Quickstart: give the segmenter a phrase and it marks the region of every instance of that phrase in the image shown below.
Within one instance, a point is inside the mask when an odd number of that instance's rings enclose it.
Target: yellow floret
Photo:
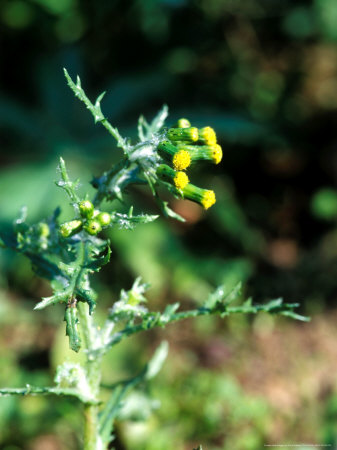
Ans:
[[[191,158],[189,152],[185,150],[179,150],[174,156],[172,162],[175,170],[179,170],[177,171],[183,170],[190,166],[191,162]]]
[[[210,190],[208,190],[204,192],[203,197],[201,201],[202,205],[205,209],[207,209],[213,205],[216,201],[216,199],[214,191]]]
[[[178,171],[173,179],[175,186],[178,189],[182,189],[189,183],[189,179],[185,172],[181,172],[183,171]]]
[[[199,139],[205,143],[209,145],[215,145],[217,141],[216,134],[213,128],[209,127],[205,127],[199,130]]]
[[[194,127],[191,127],[190,130],[190,139],[195,142],[198,141],[199,135],[198,129]]]
[[[212,157],[215,163],[216,164],[220,163],[221,159],[222,161],[223,152],[222,154],[222,149],[220,145],[216,144],[213,149],[212,152]]]

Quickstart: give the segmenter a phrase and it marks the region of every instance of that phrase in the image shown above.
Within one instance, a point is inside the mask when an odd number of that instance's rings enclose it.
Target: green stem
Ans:
[[[89,309],[87,304],[79,301],[77,305],[79,316],[79,323],[82,330],[83,341],[85,346],[86,356],[85,369],[87,378],[93,397],[97,398],[99,394],[99,389],[101,377],[101,355],[94,358],[91,356],[91,352],[97,347],[97,328],[91,315],[89,315]],[[103,450],[101,439],[99,433],[99,428],[98,419],[99,409],[97,405],[85,403],[84,408],[84,450]]]

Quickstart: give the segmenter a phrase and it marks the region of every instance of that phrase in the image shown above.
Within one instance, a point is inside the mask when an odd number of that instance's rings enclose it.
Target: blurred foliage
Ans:
[[[122,287],[129,287],[135,274],[152,284],[151,299],[158,304],[173,300],[200,302],[214,285],[224,282],[233,286],[238,280],[247,281],[247,293],[258,301],[283,295],[287,301],[300,300],[306,313],[318,313],[335,306],[337,258],[336,203],[337,39],[337,4],[335,0],[239,0],[114,0],[107,2],[64,0],[4,0],[0,2],[1,56],[5,69],[0,72],[0,227],[7,227],[23,204],[28,205],[29,217],[32,222],[51,212],[54,205],[63,202],[53,182],[59,154],[67,159],[72,177],[88,181],[116,159],[114,146],[104,131],[92,124],[91,118],[73,98],[64,81],[62,67],[66,66],[72,75],[79,73],[93,99],[104,89],[108,91],[101,107],[112,123],[121,124],[121,133],[133,138],[131,126],[141,112],[150,117],[165,103],[169,104],[172,122],[185,115],[197,126],[208,123],[215,128],[224,151],[224,162],[217,170],[197,172],[201,184],[214,186],[218,204],[206,215],[189,202],[175,202],[174,209],[188,219],[186,225],[160,221],[136,230],[131,241],[128,232],[115,229],[108,233],[113,245],[112,263],[100,274],[97,288],[105,305],[110,305]],[[42,315],[49,324],[41,327],[42,314],[28,312],[41,296],[50,294],[44,283],[34,278],[27,262],[7,251],[0,253],[0,285],[3,291],[0,308],[14,307],[13,311],[1,313],[3,342],[1,354],[4,370],[1,384],[21,384],[25,378],[50,377],[48,356],[52,342],[45,337],[56,332],[55,315]],[[51,407],[46,398],[34,406],[35,399],[2,399],[0,424],[11,423],[11,436],[1,436],[1,448],[37,448],[38,444],[26,444],[37,432],[33,424],[44,424],[43,433],[48,436],[54,422],[74,439],[71,429],[75,420],[75,405],[59,399]],[[245,441],[258,450],[271,419],[258,399],[258,410],[248,426],[250,412],[233,422],[226,415],[226,426],[240,435],[251,434]],[[335,443],[333,397],[316,400],[327,406],[323,424],[314,424],[322,442]],[[183,422],[191,434],[200,417],[194,414],[194,401],[185,380],[178,379],[179,393],[186,392]],[[223,389],[236,391],[238,407],[245,403],[246,395],[230,375],[223,378],[218,375],[210,398]],[[171,383],[162,400],[167,409],[158,411],[178,435],[177,418],[172,412],[176,395]],[[130,192],[130,203],[137,203],[141,212],[159,213],[152,199],[140,189]],[[116,354],[111,366],[125,365],[125,371],[138,361],[142,343],[135,342],[135,354]],[[44,357],[37,355],[27,336],[35,336],[37,328],[45,339]],[[203,371],[192,379],[193,390],[203,396],[209,375]],[[218,411],[213,412],[203,437],[222,416],[227,404],[225,396]],[[220,443],[209,443],[215,448],[240,446],[230,431]],[[25,420],[25,400],[32,403],[37,419]],[[20,363],[22,345],[34,368]],[[11,347],[7,341],[22,333],[18,346]],[[235,336],[250,326],[245,322],[237,333],[229,326],[230,334]],[[63,208],[62,219],[68,220],[70,210]],[[283,431],[283,436],[290,436],[291,422]],[[217,329],[217,322],[213,319],[208,327]],[[162,435],[172,437],[173,433],[164,429]],[[200,445],[191,438],[190,448]],[[56,449],[66,445],[54,443]]]

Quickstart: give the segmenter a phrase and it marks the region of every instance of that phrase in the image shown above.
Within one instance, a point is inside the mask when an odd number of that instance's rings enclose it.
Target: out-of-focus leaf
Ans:
[[[333,220],[337,218],[337,191],[329,188],[325,188],[320,190],[313,196],[311,206],[312,211],[315,216],[321,219],[326,220]]]

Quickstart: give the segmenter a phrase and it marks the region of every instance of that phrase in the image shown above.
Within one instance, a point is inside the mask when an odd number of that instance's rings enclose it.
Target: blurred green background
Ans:
[[[152,285],[149,295],[151,307],[160,309],[168,302],[179,301],[187,307],[200,302],[217,284],[245,282],[245,293],[260,302],[281,296],[288,301],[301,301],[301,312],[312,316],[312,322],[306,325],[261,315],[254,319],[238,317],[225,322],[206,317],[145,335],[114,351],[106,363],[104,379],[108,383],[138,371],[162,338],[168,337],[172,350],[161,374],[146,393],[153,399],[144,423],[131,411],[126,422],[118,423],[116,449],[154,450],[191,449],[201,443],[208,450],[260,450],[265,443],[337,444],[336,319],[337,227],[337,4],[336,0],[295,1],[291,0],[100,0],[0,0],[1,63],[0,84],[0,228],[9,227],[22,205],[27,205],[31,223],[47,215],[59,204],[63,205],[63,219],[70,219],[64,194],[55,187],[57,158],[62,155],[67,161],[72,177],[80,177],[85,191],[89,180],[117,160],[120,152],[104,129],[97,126],[66,85],[62,70],[65,66],[72,76],[79,74],[89,97],[93,98],[106,89],[102,110],[123,135],[136,138],[136,121],[141,113],[150,119],[165,102],[171,110],[168,124],[187,116],[195,126],[214,126],[225,155],[221,166],[197,168],[191,176],[200,186],[215,189],[218,203],[207,213],[188,201],[171,201],[172,208],[188,219],[185,224],[160,219],[153,224],[139,226],[133,234],[115,229],[108,233],[113,245],[112,263],[101,272],[95,284],[101,297],[99,315],[115,301],[121,288],[129,288],[137,274]],[[50,291],[46,283],[34,276],[26,260],[7,251],[0,252],[0,358],[1,362],[0,385],[51,384],[56,365],[65,357],[71,358],[64,338],[63,308],[32,313],[35,302]],[[74,400],[28,398],[0,400],[0,449],[54,450],[82,448],[75,432],[81,430],[80,407]],[[135,203],[137,212],[159,213],[149,191],[134,189],[127,198],[125,208]],[[142,391],[130,399],[130,409],[139,402]]]

